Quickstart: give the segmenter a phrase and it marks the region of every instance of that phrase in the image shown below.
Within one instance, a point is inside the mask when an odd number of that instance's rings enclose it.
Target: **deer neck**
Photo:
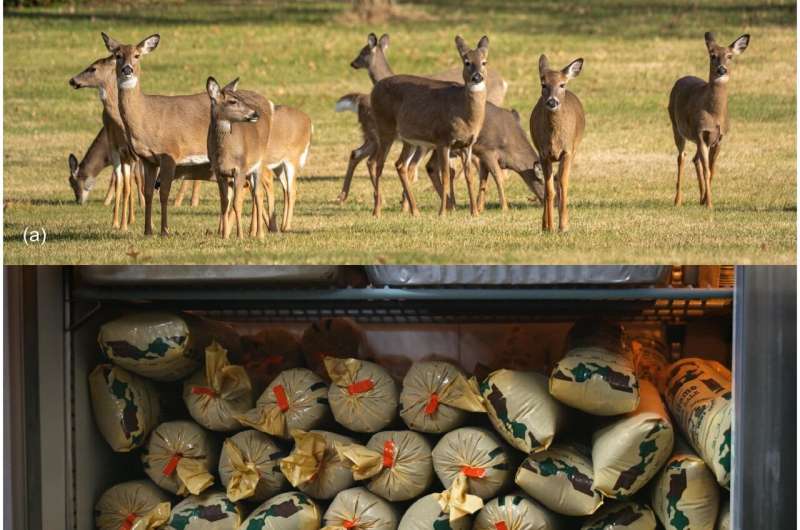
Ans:
[[[231,137],[232,126],[231,122],[227,120],[219,119],[214,111],[212,109],[210,124],[211,133],[214,143],[215,159],[219,160],[221,152],[222,153]]]
[[[463,93],[464,95],[464,102],[466,110],[466,117],[471,123],[476,124],[479,132],[484,120],[487,95],[485,84],[482,90],[475,90],[469,85],[465,85]]]
[[[131,140],[145,134],[144,127],[146,108],[146,103],[145,98],[137,81],[136,86],[129,88],[118,87],[118,99],[119,113],[128,135]]]
[[[720,83],[711,81],[707,84],[706,99],[706,108],[711,114],[719,118],[723,118],[727,115],[728,101],[727,86],[727,82]]]
[[[519,148],[512,150],[511,155],[506,162],[509,169],[526,176],[530,176],[531,178],[535,178],[534,168],[538,159],[533,147],[526,141],[526,144]]]
[[[124,123],[123,123],[120,111],[118,97],[118,89],[116,85],[116,81],[112,79],[113,80],[107,81],[98,87],[99,96],[104,110],[109,117],[116,125],[122,129],[124,129]]]
[[[368,73],[371,80],[374,84],[385,78],[393,76],[394,74],[383,51],[378,51],[375,56],[368,69]]]

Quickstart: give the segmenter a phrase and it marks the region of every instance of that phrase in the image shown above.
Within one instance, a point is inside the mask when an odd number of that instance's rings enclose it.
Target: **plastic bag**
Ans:
[[[219,461],[219,474],[222,484],[226,489],[228,498],[235,502],[243,499],[260,502],[280,492],[286,485],[286,481],[280,469],[280,460],[285,454],[268,435],[255,430],[246,430],[226,439],[223,445]]]
[[[577,322],[568,335],[568,350],[564,357],[557,363],[550,376],[550,393],[561,402],[590,414],[608,416],[631,412],[637,408],[639,400],[638,382],[629,352],[623,349],[619,327],[598,323]]]
[[[198,495],[214,483],[214,478],[211,472],[217,466],[218,449],[209,433],[192,421],[172,421],[160,424],[152,433],[142,454],[142,460],[145,472],[157,485],[172,493],[185,496],[191,494]]]
[[[656,336],[639,333],[636,337],[630,339],[630,347],[637,377],[640,381],[644,379],[651,381],[662,392],[665,379],[669,365],[668,360],[668,350],[666,345],[660,337]]]
[[[330,407],[337,422],[352,431],[374,433],[387,426],[395,417],[397,410],[398,396],[396,384],[385,369],[376,364],[352,358],[344,359],[325,357],[324,362],[331,381],[328,396]]]
[[[696,358],[687,358],[672,364],[669,369],[665,394],[665,398],[671,412],[691,445],[707,464],[715,476],[718,483],[728,489],[730,485],[731,457],[731,423],[733,412],[730,371],[717,363]]]
[[[197,423],[208,429],[218,431],[226,431],[239,430],[241,426],[234,416],[244,413],[253,406],[253,398],[250,381],[246,371],[242,366],[232,365],[228,362],[227,351],[214,341],[205,351],[205,366],[183,383],[183,398],[190,414]]]
[[[414,363],[404,378],[400,398],[401,409],[399,414],[411,430],[433,433],[442,433],[451,431],[464,423],[469,412],[485,412],[485,406],[479,392],[477,382],[473,379],[467,379],[461,370],[448,362],[431,361]]]
[[[731,530],[730,498],[730,497],[726,495],[721,504],[720,507],[717,523],[715,530]]]
[[[432,465],[431,446],[423,435],[411,431],[383,431],[372,436],[366,446],[354,444],[348,445],[335,443],[335,447],[341,459],[350,464],[355,480],[369,480],[366,485],[370,491],[390,501],[404,501],[419,496],[427,490],[432,483],[434,474]]]
[[[119,367],[108,364],[101,364],[96,367],[89,376],[90,392],[93,412],[97,426],[104,438],[115,452],[127,452],[144,444],[150,431],[157,425],[160,408],[157,394],[151,383]]]
[[[649,506],[633,502],[619,502],[605,506],[581,526],[581,530],[657,530],[657,524],[655,516]]]
[[[255,408],[235,417],[241,424],[281,438],[289,438],[291,429],[308,430],[320,426],[328,417],[329,410],[327,385],[314,373],[307,369],[298,368],[284,371],[269,384],[256,403]]]
[[[324,500],[333,498],[337,493],[354,485],[354,480],[349,463],[342,460],[336,450],[334,444],[354,444],[354,439],[342,435],[323,431],[314,431],[308,432],[296,430],[291,433],[295,441],[295,446],[289,455],[281,460],[280,467],[287,480],[295,487],[314,498]]]
[[[170,507],[169,496],[150,482],[145,480],[138,480],[118,484],[108,489],[102,494],[95,507],[95,521],[98,530],[118,530],[122,529],[151,530],[161,527],[170,517]]]
[[[490,421],[503,438],[514,447],[526,453],[541,451],[550,446],[556,434],[565,423],[568,412],[564,406],[549,394],[547,378],[539,373],[501,369],[491,373],[480,385],[480,391],[485,400]]]
[[[338,317],[336,318],[324,318],[312,324],[304,331],[301,342],[301,346],[305,357],[306,365],[318,375],[329,382],[328,375],[324,363],[324,357],[329,356],[340,358],[352,358],[363,359],[367,358],[364,337],[361,328],[352,319]]]
[[[252,386],[256,394],[260,394],[275,377],[285,370],[303,366],[303,355],[299,338],[290,331],[283,328],[268,328],[254,335],[242,337],[242,354],[235,362],[244,366],[250,378]]]
[[[323,516],[323,530],[396,530],[398,522],[396,511],[391,504],[362,487],[347,489],[337,494]]]
[[[673,450],[674,434],[670,419],[656,387],[650,381],[640,380],[640,403],[637,410],[622,417],[595,432],[593,436],[592,457],[594,476],[593,488],[607,497],[619,499],[627,498],[636,493],[652,479],[670,456]]]
[[[239,530],[320,530],[321,513],[318,506],[313,500],[303,493],[293,491],[274,496],[263,503],[253,511],[243,523]]]
[[[516,483],[529,495],[550,509],[560,514],[574,516],[584,516],[593,514],[603,503],[601,495],[592,487],[593,481],[592,463],[584,448],[574,444],[557,444],[551,446],[548,450],[530,455],[518,469],[515,479]]]
[[[512,530],[516,529],[535,530],[556,530],[563,527],[557,516],[534,500],[520,493],[502,495],[486,503],[477,515],[472,530]]]
[[[450,521],[450,515],[449,506],[442,507],[440,503],[441,493],[432,493],[422,497],[413,503],[405,512],[398,526],[398,530],[468,530],[471,526],[471,517],[465,515]]]
[[[464,427],[447,433],[441,438],[432,451],[434,470],[445,488],[450,488],[456,478],[462,474],[466,478],[467,491],[485,500],[494,497],[510,483],[513,475],[513,456],[510,450],[494,433],[478,428]]]
[[[208,492],[200,495],[193,495],[184,499],[173,508],[169,521],[161,530],[238,530],[242,520],[242,512],[240,507],[221,492]]]

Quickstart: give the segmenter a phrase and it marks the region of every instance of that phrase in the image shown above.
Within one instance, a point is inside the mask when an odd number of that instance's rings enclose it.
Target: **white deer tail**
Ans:
[[[352,93],[341,97],[336,103],[335,110],[337,112],[352,111],[350,112],[358,113],[359,106],[358,99],[358,94]]]

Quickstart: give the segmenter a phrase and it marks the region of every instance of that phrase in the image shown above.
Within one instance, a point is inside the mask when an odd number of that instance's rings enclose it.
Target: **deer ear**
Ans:
[[[376,37],[375,33],[370,33],[368,36],[367,43],[370,48],[373,48],[377,46],[378,42],[377,35]]]
[[[75,155],[71,153],[70,154],[68,158],[68,162],[70,170],[70,175],[75,176],[77,172],[78,168],[78,161]]]
[[[378,44],[380,45],[381,49],[385,50],[388,48],[389,44],[389,35],[385,33],[379,38]]]
[[[120,44],[112,38],[103,32],[101,32],[101,35],[107,48],[109,52],[114,53],[120,48]]]
[[[542,54],[539,59],[539,63],[538,64],[540,76],[543,76],[549,68],[549,63],[548,59],[546,55]]]
[[[576,77],[581,73],[583,65],[584,59],[580,58],[573,61],[562,70],[562,72],[568,79],[572,79]]]
[[[711,50],[712,46],[716,44],[715,36],[713,32],[706,32],[704,38],[705,36],[705,41],[707,48],[707,49]]]
[[[464,40],[459,34],[455,38],[455,43],[458,51],[461,57],[463,57],[470,51]]]
[[[147,54],[155,50],[159,43],[160,39],[160,35],[155,34],[148,37],[138,44],[137,48],[141,51],[142,54]]]
[[[479,41],[477,47],[477,49],[481,51],[484,57],[488,57],[489,45],[489,40],[487,36],[483,36]]]
[[[215,78],[209,77],[207,80],[206,88],[209,96],[213,102],[217,102],[219,98],[220,94],[220,87],[218,83]]]
[[[749,34],[744,34],[739,37],[732,43],[730,47],[734,54],[738,55],[745,51],[749,44],[750,36]]]
[[[230,90],[228,91],[236,92],[238,89],[239,79],[238,77],[232,81],[225,86],[222,90],[225,91]]]

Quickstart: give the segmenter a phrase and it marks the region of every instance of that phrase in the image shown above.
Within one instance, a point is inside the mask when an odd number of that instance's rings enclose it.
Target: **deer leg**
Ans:
[[[112,220],[112,227],[119,230],[120,226],[119,215],[120,211],[123,182],[122,165],[119,152],[115,151],[112,154],[112,172],[114,183],[114,202]]]
[[[134,174],[137,187],[137,193],[139,200],[139,206],[143,207],[145,202],[144,199],[144,167],[143,163],[140,159],[134,167]]]
[[[425,166],[426,172],[432,184],[440,199],[443,193],[442,186],[442,181],[438,169],[438,161],[436,151],[430,157]]]
[[[417,151],[416,147],[404,142],[402,150],[395,164],[396,170],[400,179],[403,184],[402,211],[407,213],[411,208],[411,203],[409,199],[409,196],[406,190],[408,186],[408,169]]]
[[[545,202],[543,212],[542,230],[546,232],[553,230],[553,211],[555,199],[555,193],[552,170],[552,163],[550,160],[544,161],[543,159],[542,165],[545,181]]]
[[[169,235],[168,222],[169,197],[172,181],[174,177],[175,165],[174,161],[170,158],[166,156],[162,156],[160,161],[159,178],[160,183],[159,192],[161,207],[161,236],[165,237]]]
[[[127,163],[123,163],[121,168],[123,177],[122,205],[121,220],[121,228],[123,231],[127,231],[131,214],[133,208],[133,204],[131,192],[131,165]]]
[[[157,167],[149,162],[143,162],[144,170],[144,192],[145,206],[145,220],[144,233],[147,237],[153,235],[152,214],[152,204],[155,187]]]
[[[370,142],[365,141],[361,146],[351,152],[345,177],[342,189],[337,199],[340,204],[345,202],[349,193],[352,179],[354,172],[360,162],[365,158],[371,155],[371,149]]]
[[[112,170],[111,176],[109,180],[109,184],[107,192],[104,199],[104,206],[110,205],[114,197],[116,179]]]
[[[190,206],[195,207],[199,205],[201,195],[200,191],[200,187],[202,182],[201,180],[194,180],[192,187],[192,193]]]
[[[381,213],[382,201],[380,189],[380,181],[388,152],[390,149],[393,142],[393,134],[391,132],[387,134],[385,133],[380,137],[378,150],[376,156],[376,166],[374,184],[374,201],[373,216],[380,217]]]
[[[178,207],[182,206],[182,204],[186,190],[187,190],[189,185],[189,181],[185,178],[183,178],[179,187],[176,197],[175,197],[173,206]]]
[[[242,220],[242,213],[244,198],[244,188],[246,177],[240,170],[234,170],[234,202],[233,207],[235,218],[237,234],[237,239],[243,239],[244,235]]]
[[[707,144],[701,141],[700,145],[698,146],[698,150],[700,157],[700,161],[702,165],[703,175],[705,188],[704,203],[707,208],[712,208],[710,172],[709,155],[709,148]]]
[[[709,185],[712,181],[716,171],[716,164],[717,158],[720,152],[721,144],[718,143],[710,148],[709,155],[709,165],[710,169],[709,180]]]
[[[456,199],[455,187],[457,175],[454,163],[453,163],[452,158],[449,163],[450,182],[449,187],[448,209],[452,211],[456,209],[457,204]]]
[[[470,213],[473,217],[478,215],[474,185],[472,177],[472,148],[471,146],[461,152],[461,157],[464,174],[467,186],[470,205]]]
[[[227,191],[227,186],[224,178],[217,176],[217,182],[219,195],[220,208],[218,226],[218,236],[224,237],[225,228],[227,219],[227,210],[228,206]]]
[[[501,209],[504,212],[509,210],[509,204],[508,204],[504,189],[505,176],[504,170],[498,166],[497,169],[498,170],[491,172],[497,188]]]
[[[376,162],[375,153],[373,153],[367,160],[366,164],[371,183],[373,187],[373,194],[377,193],[376,166]]]
[[[285,198],[284,203],[284,217],[281,226],[281,230],[285,232],[291,230],[291,224],[296,194],[296,180],[295,175],[296,171],[296,167],[299,167],[299,163],[297,161],[285,163],[284,173],[285,177],[285,189],[284,194]]]
[[[482,213],[485,209],[486,197],[486,190],[488,181],[489,171],[486,163],[482,162],[479,162],[478,170],[479,182],[479,187],[477,203],[478,211]]]
[[[684,150],[680,150],[677,157],[677,170],[676,189],[676,193],[674,201],[674,206],[680,206],[682,203],[681,185],[681,181],[683,173],[686,154]]]
[[[261,226],[262,211],[263,205],[263,190],[260,181],[259,169],[248,175],[247,181],[250,192],[251,200],[252,204],[249,234],[251,238],[258,237],[264,233],[259,234]]]
[[[560,200],[558,205],[559,213],[559,231],[564,232],[569,231],[568,197],[569,180],[571,168],[571,155],[564,154],[560,163],[558,179],[559,193]]]
[[[452,178],[450,164],[450,148],[446,146],[438,148],[436,152],[438,157],[440,172],[441,177],[442,175],[442,194],[439,215],[443,216],[447,213],[448,207],[448,195],[447,190],[451,189]]]

